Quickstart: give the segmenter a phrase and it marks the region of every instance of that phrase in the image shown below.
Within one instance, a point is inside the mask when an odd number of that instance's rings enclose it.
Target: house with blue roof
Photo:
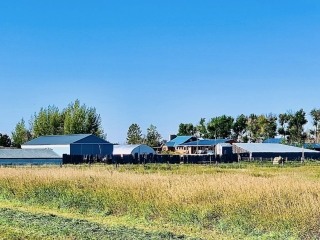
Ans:
[[[235,142],[233,139],[203,139],[197,138],[193,136],[177,136],[177,137],[167,142],[165,147],[162,149],[181,153],[182,154],[193,154],[198,152],[204,152],[208,150],[213,150],[214,152],[215,146],[219,143],[229,143],[231,144]]]
[[[185,143],[181,144],[176,147],[176,151],[182,153],[190,154],[199,153],[205,153],[210,150],[213,151],[215,151],[216,146],[219,144],[226,143],[231,144],[236,142],[235,140],[231,139],[198,139],[198,140]]]
[[[162,151],[176,151],[176,147],[182,144],[184,144],[192,141],[196,141],[197,139],[196,137],[192,136],[178,136],[167,142],[166,143],[162,148]]]
[[[99,155],[104,158],[107,155],[111,155],[113,151],[113,145],[107,141],[94,135],[90,134],[71,134],[69,135],[60,135],[42,136],[32,140],[26,143],[21,146],[22,149],[51,149],[55,152],[62,157],[63,154],[78,155]]]

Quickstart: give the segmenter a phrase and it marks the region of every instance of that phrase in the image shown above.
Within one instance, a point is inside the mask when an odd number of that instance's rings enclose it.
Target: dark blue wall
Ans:
[[[35,165],[50,164],[60,164],[62,163],[62,159],[0,159],[0,165],[20,165],[31,164]]]
[[[296,153],[292,152],[286,153],[275,153],[265,152],[267,153],[259,152],[255,152],[257,153],[252,153],[252,157],[255,158],[260,158],[258,157],[267,158],[273,158],[281,156],[283,158],[287,158],[288,160],[301,159],[302,155],[302,153]],[[309,152],[305,152],[304,155],[305,159],[309,158],[312,159],[319,159],[320,157],[320,152],[311,153]]]
[[[104,142],[102,143],[76,143],[70,144],[70,155],[100,155],[103,157],[107,155],[111,155],[113,152],[113,144],[112,144]]]

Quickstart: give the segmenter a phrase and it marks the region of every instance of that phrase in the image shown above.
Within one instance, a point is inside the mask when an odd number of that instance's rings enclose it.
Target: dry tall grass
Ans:
[[[15,200],[31,204],[45,204],[54,208],[65,208],[75,211],[92,211],[98,214],[128,215],[145,218],[149,220],[161,220],[181,224],[191,224],[201,228],[225,227],[229,231],[241,231],[245,234],[250,234],[254,232],[287,232],[293,236],[308,237],[320,236],[320,203],[319,199],[320,189],[320,170],[313,167],[290,168],[281,170],[253,168],[244,170],[213,170],[209,173],[193,170],[179,174],[169,174],[164,172],[145,174],[129,171],[120,172],[111,168],[100,167],[96,168],[86,168],[68,167],[66,168],[0,168],[0,196],[4,199]]]

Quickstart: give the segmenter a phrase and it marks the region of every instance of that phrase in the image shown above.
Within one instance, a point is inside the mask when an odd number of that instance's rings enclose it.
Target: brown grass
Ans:
[[[156,173],[148,173],[140,171],[120,169],[120,171],[107,167],[66,167],[61,168],[0,168],[0,195],[5,199],[21,201],[30,204],[43,204],[57,208],[64,208],[73,211],[96,211],[98,215],[102,213],[117,216],[123,216],[127,215],[152,221],[170,222],[174,224],[181,224],[192,225],[207,231],[216,228],[232,232],[239,232],[244,235],[278,233],[307,238],[319,236],[320,228],[320,183],[319,179],[320,171],[315,167],[288,168],[284,169],[257,168],[222,170],[218,168],[213,168],[209,171],[199,167],[184,169],[181,173],[160,171]]]

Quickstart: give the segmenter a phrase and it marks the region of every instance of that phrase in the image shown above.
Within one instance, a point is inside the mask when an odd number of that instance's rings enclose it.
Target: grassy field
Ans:
[[[320,162],[306,162],[305,167],[298,163],[287,163],[283,166],[273,166],[267,163],[244,163],[240,166],[236,164],[221,164],[217,167],[206,165],[145,165],[147,166],[126,165],[116,168],[107,165],[48,167],[0,167],[0,239],[53,239],[225,239],[318,239],[320,235]]]

